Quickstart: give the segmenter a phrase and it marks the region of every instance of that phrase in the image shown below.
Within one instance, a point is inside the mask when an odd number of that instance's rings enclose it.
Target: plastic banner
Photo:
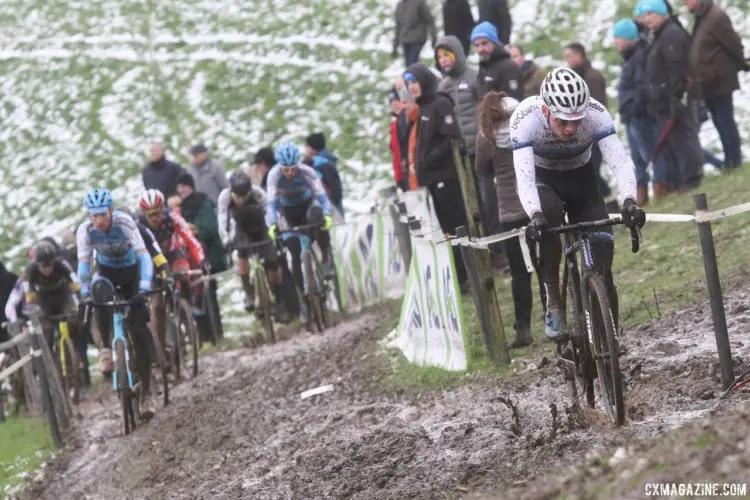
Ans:
[[[429,192],[424,188],[417,189],[399,194],[399,200],[406,204],[406,213],[416,218],[421,223],[421,234],[426,238],[439,241],[444,240],[444,235],[440,227]]]

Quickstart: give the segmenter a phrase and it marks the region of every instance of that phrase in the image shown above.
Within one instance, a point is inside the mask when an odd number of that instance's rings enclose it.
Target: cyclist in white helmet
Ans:
[[[597,174],[590,161],[592,144],[597,140],[605,162],[612,168],[616,179],[622,210],[622,217],[628,227],[645,224],[645,213],[636,204],[636,184],[633,165],[616,134],[612,117],[602,104],[591,97],[586,82],[572,70],[565,68],[555,68],[545,77],[538,96],[529,97],[520,103],[511,117],[510,130],[518,192],[521,202],[531,221],[526,230],[527,240],[540,243],[542,267],[539,271],[545,284],[547,295],[547,311],[545,317],[545,334],[552,339],[557,339],[566,328],[559,285],[559,269],[562,251],[561,240],[546,233],[549,228],[562,225],[565,210],[570,223],[606,219],[608,215],[603,198],[597,187]],[[614,318],[618,318],[618,302],[611,271],[613,244],[603,242],[597,245],[595,261],[600,265],[607,285]],[[604,231],[611,233],[611,227]]]

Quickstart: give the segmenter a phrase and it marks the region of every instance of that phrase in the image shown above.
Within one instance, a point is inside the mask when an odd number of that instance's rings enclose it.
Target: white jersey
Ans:
[[[627,198],[636,199],[636,184],[633,164],[616,134],[614,123],[612,117],[602,104],[591,97],[588,110],[574,137],[569,140],[562,140],[550,129],[547,118],[543,115],[541,108],[543,104],[539,96],[532,96],[521,102],[513,113],[510,120],[510,132],[519,197],[525,210],[530,217],[536,212],[542,212],[536,184],[536,167],[554,170],[572,170],[584,166],[591,159],[591,150],[594,140],[598,142],[603,158],[612,169],[616,179],[621,201]]]

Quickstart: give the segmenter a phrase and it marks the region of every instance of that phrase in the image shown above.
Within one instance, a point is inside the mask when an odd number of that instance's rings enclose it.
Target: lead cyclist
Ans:
[[[540,89],[540,95],[527,98],[519,104],[510,119],[510,133],[518,193],[522,204],[531,221],[526,228],[527,241],[540,243],[542,266],[539,270],[547,292],[547,305],[545,319],[545,334],[552,340],[561,340],[566,330],[559,280],[562,245],[559,237],[552,237],[548,232],[549,228],[563,225],[565,211],[570,223],[606,219],[608,215],[604,200],[597,187],[597,174],[591,162],[592,144],[597,141],[605,161],[612,169],[617,183],[623,221],[627,227],[642,227],[645,222],[645,212],[636,205],[636,184],[633,165],[617,135],[612,117],[602,104],[591,97],[587,83],[571,69],[555,68],[545,78]],[[592,244],[592,250],[596,255],[594,260],[605,280],[615,323],[618,324],[618,302],[611,269],[614,245],[613,241]],[[610,226],[601,230],[611,235],[612,230]]]

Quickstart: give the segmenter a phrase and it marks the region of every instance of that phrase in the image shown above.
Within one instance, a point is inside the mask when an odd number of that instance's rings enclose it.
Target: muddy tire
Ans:
[[[323,315],[320,300],[320,291],[318,288],[318,282],[317,277],[313,268],[313,259],[311,253],[306,253],[303,257],[303,271],[307,287],[307,292],[310,322],[314,331],[316,330],[320,333],[324,332]]]
[[[578,368],[574,374],[570,383],[575,383],[582,391],[578,394],[585,394],[587,403],[590,408],[595,408],[594,380],[596,376],[596,366],[592,358],[590,345],[587,333],[581,298],[577,288],[572,281],[567,278],[567,267],[563,283],[563,297],[567,318],[566,322],[570,331],[573,349],[574,362]]]
[[[179,311],[177,311],[177,334],[179,338],[180,346],[180,357],[183,373],[190,374],[191,378],[197,377],[198,373],[199,342],[198,327],[192,312],[192,308],[186,299],[182,298],[179,303]]]
[[[67,374],[63,382],[66,394],[70,397],[73,404],[78,405],[80,401],[80,392],[83,382],[82,363],[72,340],[69,338],[65,343],[67,367],[66,368]]]
[[[272,344],[276,342],[273,319],[272,303],[268,280],[266,273],[262,266],[259,266],[255,275],[256,289],[258,292],[259,303],[263,316],[263,324],[266,335],[266,341]]]
[[[156,361],[157,364],[161,373],[163,404],[164,407],[168,406],[169,402],[169,387],[167,367],[167,361],[164,347],[160,341],[158,332],[150,328],[149,329],[153,344]]]
[[[119,391],[119,396],[123,421],[124,434],[127,435],[135,429],[134,411],[132,405],[132,393],[129,386],[125,343],[117,340],[115,353],[116,357],[115,367]]]
[[[619,346],[608,296],[603,278],[597,274],[592,274],[586,283],[589,305],[587,313],[590,319],[590,331],[592,355],[596,365],[603,403],[608,414],[613,423],[619,426],[623,425],[625,421],[625,408],[623,388],[619,362]]]

